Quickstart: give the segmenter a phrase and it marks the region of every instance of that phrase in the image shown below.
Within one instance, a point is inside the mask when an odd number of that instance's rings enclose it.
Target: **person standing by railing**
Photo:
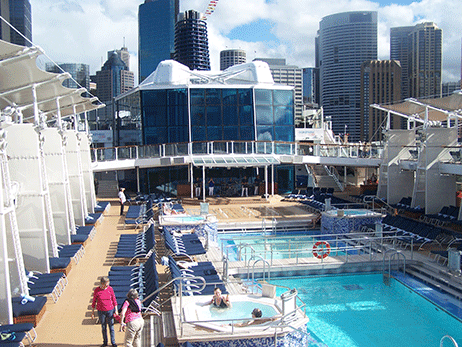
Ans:
[[[214,194],[214,187],[215,185],[213,180],[212,177],[209,181],[209,196],[213,196]]]

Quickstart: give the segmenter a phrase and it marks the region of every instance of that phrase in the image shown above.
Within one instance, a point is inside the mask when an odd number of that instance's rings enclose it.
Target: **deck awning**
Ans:
[[[429,98],[408,99],[402,102],[394,104],[382,104],[378,107],[383,110],[388,110],[400,115],[418,120],[424,121],[427,107],[428,109],[428,121],[446,121],[449,115],[457,116],[457,117],[462,118],[462,91],[458,90],[449,96],[441,98],[435,98],[427,99]]]
[[[201,167],[203,166],[211,168],[216,167],[260,167],[272,165],[277,165],[281,162],[275,157],[271,155],[233,155],[221,156],[209,155],[207,156],[193,156],[192,161],[193,165]]]
[[[63,81],[71,77],[69,73],[52,73],[41,70],[37,65],[37,59],[43,52],[39,47],[27,47],[16,45],[0,40],[0,110],[4,110],[9,106],[21,111],[25,121],[34,121],[34,104],[48,119],[58,114],[58,103],[62,117],[96,109],[105,106],[95,97],[84,97],[87,90],[83,88],[77,89],[67,88],[62,85]]]

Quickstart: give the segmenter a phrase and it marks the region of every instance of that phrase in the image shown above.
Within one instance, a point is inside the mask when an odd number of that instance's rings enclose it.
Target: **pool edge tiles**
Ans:
[[[383,215],[379,213],[363,209],[364,210],[331,210],[322,212],[321,223],[321,234],[344,234],[360,230],[361,226],[368,224],[373,224],[381,222],[383,218]],[[342,211],[342,213],[338,212]]]
[[[177,337],[180,345],[186,341],[191,342],[194,347],[219,346],[227,347],[236,346],[252,347],[257,346],[275,345],[274,336],[274,328],[269,328],[267,324],[255,325],[243,327],[237,327],[224,324],[224,321],[214,323],[209,321],[201,323],[197,321],[201,319],[201,314],[196,312],[195,307],[200,307],[210,302],[212,296],[188,296],[180,298],[176,297],[172,297],[172,305],[175,321],[175,326],[177,330]],[[306,325],[309,319],[304,317],[301,312],[297,312],[297,319],[291,324],[297,329],[301,329],[304,333],[297,332],[290,328],[278,328],[278,332],[277,347],[293,347],[302,345],[307,345],[311,341],[310,336],[306,334]],[[255,303],[262,303],[269,306],[273,306],[277,313],[276,316],[280,317],[281,305],[280,298],[271,298],[254,295],[234,295],[230,297],[232,304],[241,301],[249,301],[248,310],[248,318],[250,318],[250,312]],[[184,313],[185,315],[185,322],[182,330],[179,316]]]

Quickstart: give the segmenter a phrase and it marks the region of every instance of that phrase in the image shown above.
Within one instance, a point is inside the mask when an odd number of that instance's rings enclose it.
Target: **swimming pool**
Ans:
[[[439,346],[440,339],[446,334],[451,335],[460,345],[462,341],[462,323],[458,320],[396,280],[390,280],[391,286],[384,285],[381,274],[369,274],[365,275],[349,275],[330,277],[311,277],[271,278],[271,283],[298,289],[299,296],[307,305],[306,313],[309,319],[308,330],[321,341],[330,347],[372,347],[408,346],[431,347]]]
[[[313,247],[320,238],[327,239],[320,235],[318,229],[298,232],[279,232],[275,234],[250,233],[226,233],[218,234],[218,244],[221,248],[223,253],[227,254],[229,261],[235,261],[239,260],[239,252],[241,252],[241,259],[249,259],[252,254],[251,248],[255,251],[255,254],[266,259],[272,259],[305,258],[313,257]],[[338,250],[345,245],[344,242],[339,241],[335,242],[330,242],[331,251],[329,255],[333,256],[345,254],[344,250]],[[357,252],[350,249],[349,254],[354,254]],[[314,238],[315,234],[318,238]]]

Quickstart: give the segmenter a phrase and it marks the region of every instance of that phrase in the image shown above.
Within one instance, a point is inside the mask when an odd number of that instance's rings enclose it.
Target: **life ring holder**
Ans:
[[[326,241],[317,241],[313,246],[313,252],[312,250],[314,257],[315,257],[319,259],[324,259],[329,256],[331,248],[329,243]]]

